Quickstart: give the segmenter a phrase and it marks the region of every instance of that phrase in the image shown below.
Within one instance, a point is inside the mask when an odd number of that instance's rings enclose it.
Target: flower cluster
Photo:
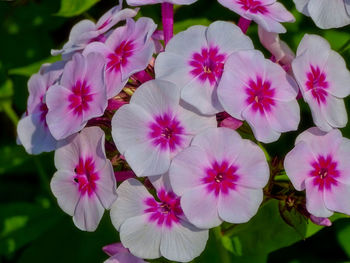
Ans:
[[[110,216],[123,244],[107,245],[104,249],[110,257],[106,262],[143,262],[160,257],[186,263],[203,253],[208,239],[208,230],[224,223],[239,224],[249,221],[257,212],[264,199],[274,198],[266,185],[274,182],[272,170],[276,168],[262,144],[277,141],[282,133],[299,130],[300,114],[298,99],[303,98],[310,108],[315,126],[301,133],[296,140],[295,147],[285,157],[283,168],[297,191],[306,191],[304,216],[321,225],[330,225],[328,218],[334,212],[350,214],[350,142],[336,129],[347,126],[347,115],[343,99],[350,94],[350,74],[342,57],[332,49],[326,40],[316,35],[304,35],[295,54],[286,43],[281,41],[278,34],[286,32],[281,22],[294,22],[294,16],[275,0],[218,0],[218,2],[241,16],[238,26],[231,22],[215,21],[207,27],[196,25],[173,36],[173,4],[193,4],[195,0],[144,1],[128,0],[130,6],[162,3],[164,39],[152,19],[144,17],[135,20],[138,9],[122,9],[121,4],[108,11],[95,23],[85,19],[73,27],[68,41],[61,50],[52,51],[53,55],[62,55],[62,61],[43,66],[28,82],[29,94],[27,110],[18,124],[18,138],[29,154],[36,154],[55,150],[55,165],[57,170],[51,181],[51,189],[63,211],[73,217],[74,224],[81,230],[93,231],[97,228],[105,210],[111,209]],[[298,9],[311,16],[320,27],[330,27],[331,16],[324,8],[324,0],[295,1]],[[251,21],[258,23],[261,44],[273,54],[270,60],[253,47],[253,42],[245,33]],[[340,1],[333,1],[340,13],[333,26],[346,25],[345,13],[350,11],[346,0],[341,10]]]

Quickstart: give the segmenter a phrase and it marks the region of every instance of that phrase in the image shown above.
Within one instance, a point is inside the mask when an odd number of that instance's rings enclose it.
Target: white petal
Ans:
[[[102,218],[104,212],[104,208],[101,203],[97,196],[94,194],[90,195],[86,194],[80,197],[80,199],[78,203],[74,212],[73,220],[75,225],[80,229],[84,231],[88,231],[91,232],[95,231],[99,223]]]
[[[185,192],[181,198],[181,206],[186,217],[191,223],[200,228],[208,229],[219,225],[223,222],[219,217],[217,210],[218,201],[218,197],[215,196],[213,192],[209,192],[206,185],[202,185]]]
[[[314,21],[317,26],[323,29],[335,28],[342,27],[346,25],[350,24],[350,15],[346,12],[345,7],[344,0],[333,0],[330,2],[327,0],[310,0],[308,6],[308,10],[310,15]]]
[[[318,189],[318,185],[314,185],[313,180],[313,178],[309,178],[305,180],[306,192],[306,207],[309,212],[313,215],[319,217],[329,217],[334,213],[328,209],[327,208],[325,204],[323,191]]]
[[[80,198],[80,194],[77,186],[74,181],[75,173],[70,171],[59,170],[53,175],[50,185],[51,189],[54,195],[57,199],[59,205],[62,210],[71,216],[73,216],[78,202]]]
[[[171,229],[163,228],[163,232],[161,240],[160,248],[162,256],[170,260],[180,262],[188,262],[192,260],[201,254],[205,248],[208,237],[208,230],[201,230],[196,228],[188,223],[181,221],[180,225],[175,223]]]
[[[230,191],[226,194],[220,193],[219,197],[218,206],[218,212],[221,219],[228,222],[233,223],[244,223],[248,221],[256,214],[261,203],[263,199],[263,193],[262,189],[255,189],[239,186],[237,184],[235,189]]]
[[[130,250],[131,253],[136,256],[142,258],[153,259],[157,258],[161,256],[160,251],[160,244],[161,240],[162,228],[152,223],[148,222],[148,215],[141,215],[143,216],[138,216],[127,219],[121,226],[120,231],[120,238],[123,245]]]
[[[110,216],[113,224],[115,228],[119,231],[122,224],[128,219],[133,217],[142,215],[146,207],[144,203],[145,199],[152,197],[141,183],[135,179],[130,179],[125,181],[118,187],[117,191],[118,197],[112,206]]]
[[[253,49],[254,47],[252,42],[250,38],[243,34],[239,27],[232,23],[221,21],[216,21],[209,26],[206,35],[208,42],[209,46],[218,46],[220,52],[225,52],[227,56],[236,51],[242,50]]]

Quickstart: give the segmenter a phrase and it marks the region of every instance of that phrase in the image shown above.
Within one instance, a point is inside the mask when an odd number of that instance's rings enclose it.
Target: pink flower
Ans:
[[[156,26],[151,18],[140,18],[136,23],[131,19],[127,19],[126,26],[120,27],[113,31],[108,38],[105,43],[95,42],[88,45],[83,52],[84,55],[94,52],[100,53],[104,57],[106,65],[105,72],[107,91],[107,98],[111,98],[117,95],[123,88],[132,74],[145,69],[153,55],[155,47],[151,37],[156,28]]]
[[[133,17],[137,14],[138,10],[126,9],[122,9],[122,0],[121,0],[119,5],[112,8],[108,11],[98,20],[96,24],[90,20],[83,20],[76,24],[72,29],[70,33],[68,42],[65,44],[61,50],[52,50],[51,53],[53,56],[61,54],[64,60],[69,60],[75,52],[83,50],[87,44],[96,41],[100,41],[104,42],[106,38],[104,34],[119,22],[129,18]]]
[[[174,191],[179,196],[181,196],[181,206],[186,217],[191,223],[200,228],[211,228],[219,225],[224,221],[235,223],[242,223],[246,222],[255,215],[263,199],[263,193],[262,189],[266,184],[269,178],[269,168],[263,152],[259,147],[248,140],[243,140],[236,131],[226,128],[212,128],[194,137],[190,147],[189,147],[177,155],[172,162],[169,172],[170,181]]]
[[[310,220],[315,224],[322,226],[332,226],[332,222],[327,218],[321,217],[316,217],[312,215],[310,215]]]
[[[27,104],[27,109],[25,114],[18,123],[17,130],[18,137],[20,142],[29,154],[38,154],[44,152],[49,152],[56,149],[57,140],[52,135],[49,129],[46,121],[46,117],[48,110],[45,99],[47,90],[50,86],[57,82],[63,70],[64,62],[57,62],[50,65],[43,65],[41,68],[39,73],[35,74],[29,79],[28,84],[29,96]]]
[[[120,153],[125,156],[126,160],[137,176],[148,176],[159,175],[167,172],[169,168],[171,159],[179,152],[189,145],[193,136],[209,127],[216,127],[217,124],[214,116],[212,117],[202,116],[192,112],[179,105],[180,101],[180,90],[176,85],[170,82],[162,80],[151,80],[140,86],[133,95],[129,104],[122,107],[117,111],[112,120],[112,133],[114,141]]]
[[[208,237],[208,230],[201,230],[195,227],[187,221],[183,214],[180,204],[180,198],[173,193],[166,179],[157,177],[153,182],[157,193],[157,198],[153,197],[140,182],[135,179],[130,179],[122,183],[117,189],[118,197],[111,210],[111,220],[116,229],[120,232],[120,239],[124,246],[130,250],[132,254],[138,257],[150,259],[158,258],[162,256],[170,260],[180,262],[187,262],[198,256],[204,250]]]
[[[295,4],[297,9],[305,15],[310,16],[317,26],[323,29],[336,28],[342,27],[350,24],[350,2],[347,0],[335,0],[331,1],[327,0],[293,0]]]
[[[49,128],[54,138],[58,140],[63,139],[79,131],[85,126],[89,119],[103,115],[104,111],[107,106],[106,89],[103,75],[104,69],[104,59],[100,54],[92,53],[86,56],[86,57],[78,53],[73,56],[73,60],[66,63],[60,82],[49,88],[46,97],[48,111],[46,119]]]
[[[329,217],[335,212],[350,214],[350,141],[349,139],[343,138],[340,131],[335,129],[327,133],[320,130],[315,127],[309,129],[298,136],[296,140],[294,149],[287,154],[284,162],[284,166],[287,174],[296,189],[300,191],[306,189],[306,209],[313,215],[317,217]]]
[[[102,248],[105,253],[111,257],[104,262],[105,263],[147,263],[147,262],[141,259],[134,256],[130,253],[128,249],[127,249],[120,243],[116,243],[105,246]]]
[[[306,34],[299,45],[296,58],[292,64],[293,71],[304,99],[308,103],[310,107],[315,125],[324,131],[329,131],[334,127],[340,128],[345,126],[348,120],[343,98],[350,94],[350,73],[347,69],[344,59],[337,53],[331,49],[329,43],[324,39],[316,35],[310,35]]]
[[[231,23],[219,21],[211,24],[208,28],[203,26],[194,26],[185,31],[178,34],[173,37],[166,47],[165,52],[159,54],[156,60],[155,67],[156,77],[168,80],[176,84],[182,88],[181,93],[181,97],[184,101],[193,106],[203,114],[214,114],[223,110],[218,100],[216,92],[217,86],[222,74],[225,62],[228,56],[234,52],[240,50],[253,49],[253,45],[250,39],[242,33],[238,27]]]
[[[264,58],[263,54],[257,50],[251,51],[241,51],[233,53],[227,60],[222,78],[218,88],[218,92],[219,100],[226,111],[235,118],[247,121],[252,129],[256,139],[265,143],[269,143],[277,140],[283,132],[297,130],[300,119],[300,111],[299,106],[296,100],[297,92],[296,82],[278,65]]]
[[[249,20],[253,20],[259,25],[263,27],[266,31],[270,32],[281,33],[285,33],[286,29],[279,23],[284,22],[294,22],[295,19],[291,13],[281,4],[275,0],[218,0],[218,2],[244,18]]]
[[[109,209],[116,198],[116,184],[112,165],[106,158],[104,146],[105,140],[104,133],[99,127],[90,127],[84,129],[78,134],[69,139],[69,144],[63,146],[55,151],[55,165],[58,170],[54,175],[51,182],[51,188],[54,195],[57,199],[58,203],[62,210],[73,217],[74,224],[81,230],[90,231],[94,231],[97,227],[103,215],[105,209]]]
[[[287,66],[289,70],[291,68],[291,64],[295,57],[294,53],[290,48],[284,41],[280,40],[279,34],[275,33],[272,33],[265,30],[260,26],[259,25],[258,30],[259,38],[262,45],[272,54],[274,59],[276,62],[286,66]]]
[[[146,5],[163,3],[167,3],[179,5],[189,5],[197,1],[198,0],[126,0],[127,4],[131,6],[137,6]]]

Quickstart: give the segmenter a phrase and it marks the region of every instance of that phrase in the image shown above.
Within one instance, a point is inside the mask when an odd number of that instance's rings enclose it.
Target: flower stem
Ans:
[[[230,263],[231,261],[230,255],[228,250],[225,249],[222,243],[222,239],[223,235],[222,234],[221,227],[219,226],[215,228],[213,228],[213,232],[215,236],[216,242],[218,246],[219,250],[220,258],[221,258],[220,262],[223,263]]]
[[[163,27],[164,41],[166,46],[167,44],[172,37],[173,35],[174,14],[173,9],[173,4],[167,3],[162,3],[162,19]]]
[[[238,24],[238,25],[241,29],[243,33],[246,33],[251,23],[251,20],[245,19],[244,17],[240,17]]]

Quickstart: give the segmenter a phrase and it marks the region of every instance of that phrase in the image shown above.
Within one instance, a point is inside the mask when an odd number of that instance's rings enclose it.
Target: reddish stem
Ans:
[[[173,35],[174,14],[173,9],[173,4],[167,3],[162,3],[162,16],[163,30],[165,46],[166,46],[168,42],[169,42]]]
[[[251,20],[245,19],[244,17],[240,17],[238,24],[238,25],[241,29],[243,33],[246,33],[251,23]]]

